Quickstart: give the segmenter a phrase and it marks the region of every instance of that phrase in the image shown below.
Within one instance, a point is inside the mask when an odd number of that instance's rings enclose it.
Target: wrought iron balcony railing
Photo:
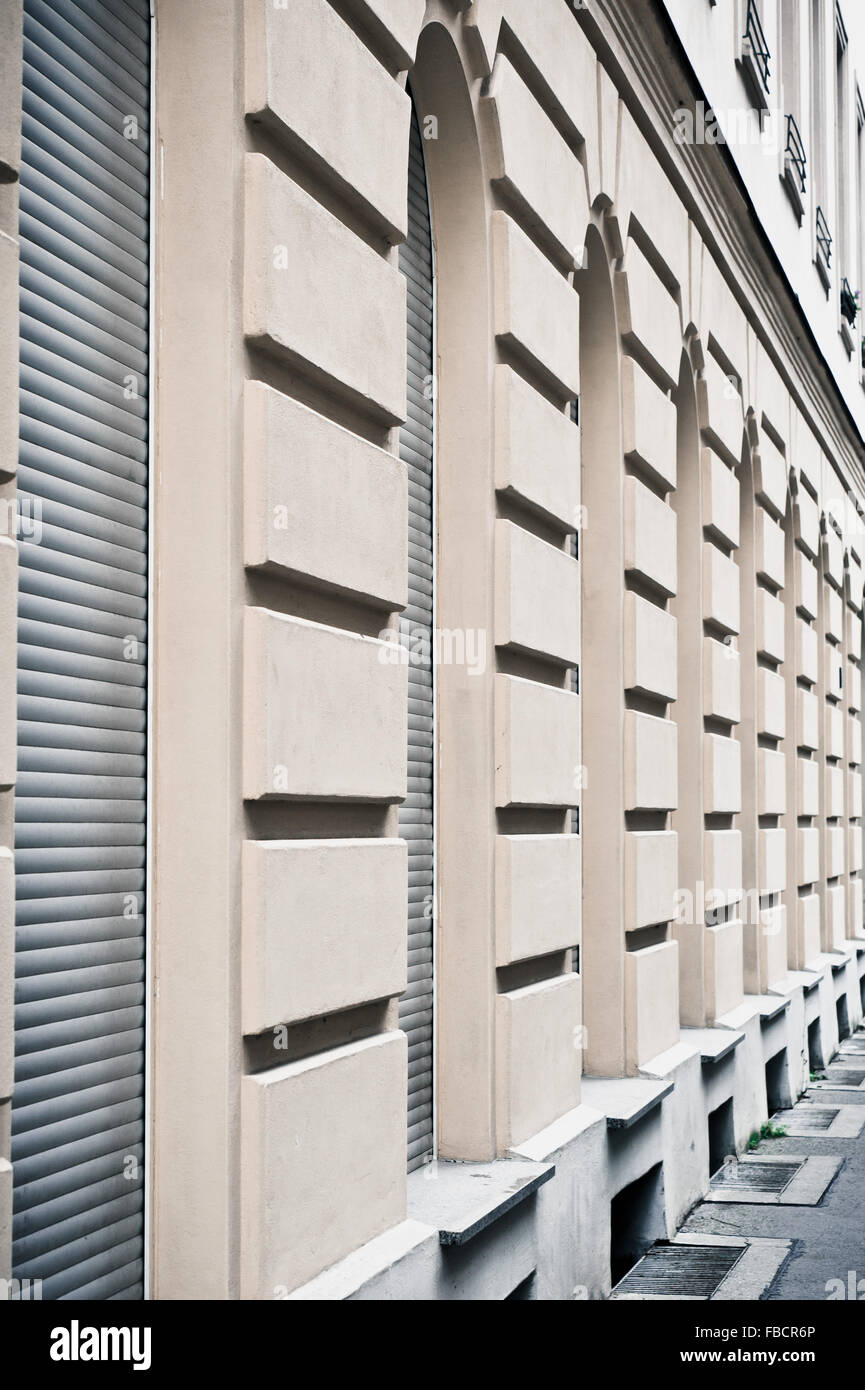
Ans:
[[[749,60],[756,76],[765,93],[769,92],[770,63],[770,54],[757,7],[756,0],[748,0],[745,33],[743,39],[743,59]]]
[[[832,238],[826,218],[822,209],[819,205],[816,210],[816,239],[818,251],[827,269],[831,266]]]
[[[785,156],[796,179],[799,193],[804,194],[806,187],[806,179],[807,163],[803,141],[796,122],[792,114],[788,114],[786,135]]]

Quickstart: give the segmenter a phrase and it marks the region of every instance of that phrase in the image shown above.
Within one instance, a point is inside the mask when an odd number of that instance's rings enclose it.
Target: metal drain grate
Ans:
[[[742,1247],[661,1244],[653,1247],[646,1254],[615,1288],[614,1296],[657,1296],[710,1298],[744,1253]]]
[[[765,1162],[756,1161],[747,1163],[735,1162],[726,1163],[712,1178],[710,1184],[711,1190],[723,1190],[762,1191],[772,1193],[782,1192],[802,1165],[800,1160]]]
[[[865,1071],[832,1066],[826,1069],[825,1076],[825,1081],[847,1086],[859,1086],[865,1079]]]
[[[819,1131],[828,1130],[840,1112],[838,1108],[812,1108],[804,1104],[793,1111],[789,1111],[773,1117],[773,1121],[781,1125],[794,1125],[798,1130]]]

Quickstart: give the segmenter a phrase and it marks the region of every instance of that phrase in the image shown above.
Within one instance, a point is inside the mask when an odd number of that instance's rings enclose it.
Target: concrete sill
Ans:
[[[441,1246],[457,1246],[465,1244],[534,1193],[555,1174],[555,1164],[501,1159],[487,1164],[439,1160],[410,1175],[408,1181],[407,1204],[409,1218],[437,1229]]]
[[[801,987],[804,994],[808,994],[818,985],[823,974],[814,972],[808,969],[802,970],[790,970],[784,980],[779,982],[771,988],[770,994],[785,995],[793,992],[796,988]]]
[[[781,177],[783,183],[800,226],[804,215],[804,200],[800,185],[798,172],[789,154],[784,155],[784,172]]]
[[[835,954],[821,952],[816,958],[812,968],[819,970],[823,974],[827,967],[833,964],[836,959]]]
[[[762,122],[762,113],[768,110],[769,103],[768,96],[754,51],[749,41],[743,37],[739,65],[744,80],[753,101],[755,109],[759,113]]]
[[[675,1081],[656,1081],[639,1078],[608,1079],[583,1077],[581,1095],[584,1103],[605,1115],[608,1129],[628,1129],[661,1104],[662,1100],[674,1090]]]
[[[681,1032],[683,1041],[688,1043],[700,1052],[701,1062],[705,1065],[716,1064],[732,1053],[745,1038],[745,1032],[733,1033],[726,1029],[701,1028],[683,1028]]]
[[[775,1019],[790,1007],[791,1002],[789,997],[753,996],[758,1005],[761,1021],[763,1025]]]
[[[827,294],[831,286],[831,276],[829,267],[822,252],[818,246],[815,255],[814,263]]]

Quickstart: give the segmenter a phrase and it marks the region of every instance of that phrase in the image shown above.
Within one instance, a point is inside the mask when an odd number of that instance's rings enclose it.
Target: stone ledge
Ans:
[[[824,974],[827,968],[835,963],[836,958],[834,954],[830,953],[820,953],[816,958],[814,968],[820,972],[820,974]]]
[[[689,1061],[695,1058],[698,1054],[698,1050],[681,1037],[680,1029],[680,1040],[670,1048],[652,1057],[639,1067],[639,1076],[654,1081],[665,1079]]]
[[[555,1175],[555,1165],[504,1159],[486,1163],[465,1163],[446,1160],[436,1161],[411,1175],[407,1187],[407,1207],[410,1220],[437,1229],[440,1244],[444,1246],[463,1245],[534,1193]]]
[[[416,1221],[406,1220],[386,1231],[363,1245],[310,1281],[284,1296],[284,1301],[340,1301],[351,1297],[371,1279],[383,1273],[424,1244],[435,1242],[435,1230]]]
[[[661,1101],[674,1090],[674,1081],[664,1082],[640,1078],[609,1079],[584,1077],[581,1090],[584,1101],[592,1108],[601,1112],[606,1118],[608,1129],[628,1129],[660,1105]]]
[[[597,1125],[606,1123],[606,1117],[601,1111],[586,1104],[580,1104],[529,1139],[513,1147],[509,1152],[516,1158],[545,1163],[555,1154],[561,1152],[587,1130]]]
[[[790,970],[785,977],[769,988],[768,994],[787,995],[792,994],[796,989],[801,987],[804,993],[808,993],[818,985],[822,976],[820,972],[815,972],[809,969],[802,970]]]
[[[766,995],[753,996],[758,1005],[758,1009],[761,1019],[761,1023],[765,1024],[777,1018],[791,1006],[789,997]]]
[[[745,1032],[733,1032],[724,1028],[682,1028],[682,1039],[700,1051],[702,1064],[716,1064],[731,1054],[745,1038]]]
[[[726,1030],[739,1031],[755,1017],[759,1017],[763,1026],[779,1016],[791,1006],[789,997],[773,994],[765,995],[745,995],[742,1003],[735,1009],[715,1020],[715,1027]]]

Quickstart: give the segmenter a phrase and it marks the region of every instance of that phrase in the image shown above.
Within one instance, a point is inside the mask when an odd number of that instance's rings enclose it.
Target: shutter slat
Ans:
[[[88,336],[95,341],[87,342],[84,337],[74,338],[63,329],[68,326],[67,318],[55,313],[55,323],[46,323],[38,313],[30,313],[29,308],[39,309],[38,297],[28,294],[22,296],[22,330],[26,335],[26,344],[22,344],[22,350],[31,354],[42,353],[44,361],[49,357],[56,371],[71,373],[88,373],[94,383],[106,382],[112,390],[117,390],[129,373],[138,373],[138,390],[143,393],[147,392],[144,372],[146,361],[130,345],[104,334],[100,335],[94,330]]]
[[[40,1211],[48,1209],[50,1204],[68,1199],[70,1211],[74,1204],[89,1200],[87,1190],[99,1183],[112,1180],[124,1168],[124,1162],[130,1158],[140,1161],[143,1157],[143,1146],[139,1144],[128,1144],[123,1147],[69,1167],[58,1173],[47,1175],[39,1182],[20,1186],[17,1191],[15,1221],[25,1222],[27,1213],[33,1210],[36,1214],[35,1221],[40,1222]]]
[[[111,1006],[111,1001],[104,1002],[107,1013],[100,1013],[92,1006],[98,1001],[90,994],[88,1011],[75,1017],[71,1015],[59,1023],[32,1024],[28,1029],[19,1031],[17,1045],[19,1058],[32,1052],[48,1052],[57,1047],[72,1047],[75,1043],[101,1037],[106,1037],[142,1023],[146,1013],[139,1005],[133,1004]]]
[[[141,62],[136,61],[124,46],[108,35],[100,25],[92,23],[75,4],[73,0],[51,0],[50,6],[45,0],[27,0],[25,12],[39,23],[47,34],[56,37],[76,57],[83,58],[92,69],[113,81],[124,96],[119,109],[123,110],[122,102],[127,94],[138,99],[143,108],[147,105],[146,68]],[[75,70],[74,59],[69,64]]]
[[[116,0],[24,0],[23,130],[21,179],[18,698],[18,773],[14,806],[16,865],[15,1087],[12,1100],[13,1274],[42,1280],[43,1299],[143,1297],[143,1160],[146,748],[149,183],[148,112],[150,18],[140,5]],[[129,139],[128,116],[139,122]]]
[[[142,1202],[142,1193],[120,1177],[92,1187],[90,1192],[63,1199],[47,1207],[44,1213],[45,1224],[41,1226],[33,1221],[30,1229],[13,1236],[13,1258],[22,1263],[48,1252],[57,1246],[119,1218],[124,1218],[140,1210]]]
[[[15,1071],[16,1087],[39,1077],[61,1075],[89,1064],[135,1053],[143,1043],[143,1030],[139,1028],[84,1041],[57,1049],[48,1050],[21,1058],[17,1061]]]

